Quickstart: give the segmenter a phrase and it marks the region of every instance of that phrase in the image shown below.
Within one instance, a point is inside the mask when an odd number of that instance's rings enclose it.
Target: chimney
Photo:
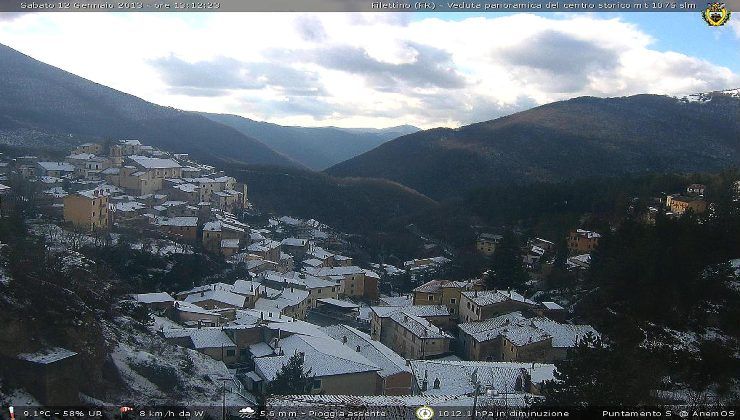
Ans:
[[[439,378],[435,378],[433,385],[433,389],[440,389],[441,382]]]
[[[428,385],[428,381],[425,377],[422,382],[421,389],[421,391],[427,391]]]
[[[356,348],[356,352],[360,352],[361,350],[361,349],[360,345],[357,345]]]
[[[342,342],[346,344],[348,340],[346,335],[342,337]]]

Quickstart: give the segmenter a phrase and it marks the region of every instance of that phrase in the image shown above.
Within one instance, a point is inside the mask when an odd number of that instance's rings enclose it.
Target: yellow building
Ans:
[[[103,146],[98,143],[85,143],[78,146],[73,150],[72,154],[83,154],[81,153],[98,155],[102,154],[103,150]]]
[[[64,220],[71,223],[76,227],[82,228],[90,231],[104,229],[109,227],[108,195],[101,189],[94,189],[92,190],[81,191],[69,195],[64,198]]]
[[[413,290],[413,305],[443,305],[447,306],[454,319],[457,318],[462,292],[476,288],[476,285],[471,282],[454,281],[444,280],[432,280],[418,287]]]
[[[666,207],[669,208],[671,212],[677,215],[683,214],[689,210],[696,214],[700,214],[706,211],[707,205],[705,201],[698,197],[691,197],[679,195],[668,195],[666,201]]]

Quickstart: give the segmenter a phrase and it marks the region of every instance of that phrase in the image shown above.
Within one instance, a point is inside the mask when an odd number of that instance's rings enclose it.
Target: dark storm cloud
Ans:
[[[601,47],[595,42],[591,42],[578,39],[570,35],[551,30],[546,31],[527,41],[525,46],[517,47],[511,47],[499,53],[497,59],[524,70],[521,74],[525,81],[541,84],[544,90],[550,92],[577,92],[588,85],[588,76],[611,71],[618,66],[619,62],[618,52]]]
[[[466,83],[463,77],[455,70],[450,53],[430,46],[418,44],[406,44],[416,52],[416,58],[414,62],[397,64],[380,61],[370,56],[364,49],[346,46],[323,49],[316,52],[314,59],[317,63],[324,67],[365,76],[375,89],[381,91],[396,91],[400,85],[407,85],[411,87],[434,87],[451,89],[464,87]]]
[[[323,95],[324,90],[317,77],[314,73],[301,71],[290,67],[271,63],[247,63],[229,58],[219,58],[209,61],[190,63],[173,56],[149,61],[160,73],[173,92],[193,96],[217,96],[227,94],[232,90],[252,90],[272,87],[282,90],[285,94],[303,96]]]

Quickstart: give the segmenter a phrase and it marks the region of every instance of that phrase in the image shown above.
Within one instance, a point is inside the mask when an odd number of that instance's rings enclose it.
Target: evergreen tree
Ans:
[[[520,245],[516,236],[511,230],[507,230],[502,236],[501,241],[497,244],[492,259],[490,272],[486,278],[486,284],[489,289],[505,289],[510,288],[519,291],[524,291],[528,275],[524,269],[523,264]]]
[[[599,337],[589,334],[577,344],[572,356],[566,360],[556,362],[555,380],[545,382],[546,405],[575,406],[640,405],[656,403],[651,390],[657,389],[661,376],[661,363],[657,362],[656,357],[638,348],[607,348]]]
[[[276,375],[274,379],[268,384],[267,391],[267,395],[304,395],[309,393],[313,383],[313,375],[311,375],[311,369],[306,370],[304,367],[304,359],[302,354],[297,353],[291,356],[287,364],[283,366],[281,370]]]

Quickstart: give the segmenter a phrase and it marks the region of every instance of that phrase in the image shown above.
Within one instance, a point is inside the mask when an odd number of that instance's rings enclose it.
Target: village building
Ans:
[[[36,175],[40,177],[45,176],[60,178],[65,176],[75,174],[75,167],[71,164],[64,162],[57,162],[41,161],[36,163],[37,167]]]
[[[452,337],[430,321],[434,319],[437,323],[449,325],[450,315],[446,307],[441,306],[421,306],[399,307],[375,306],[371,308],[371,330],[370,334],[373,339],[381,342],[402,356],[408,358],[431,358],[440,357],[449,354]]]
[[[168,237],[186,242],[195,242],[197,238],[198,217],[189,217],[181,216],[179,217],[158,217],[154,219],[153,223],[165,233]]]
[[[79,145],[73,150],[72,154],[81,154],[83,153],[97,155],[101,155],[103,152],[103,145],[97,143],[93,143],[87,142],[89,143],[84,143]]]
[[[23,353],[18,355],[13,359],[0,358],[0,371],[6,378],[13,378],[39,402],[45,406],[65,406],[79,401],[80,375],[80,357],[76,352],[60,347],[48,347],[32,353]]]
[[[217,254],[221,253],[222,240],[227,239],[232,239],[243,240],[248,229],[246,225],[237,222],[216,220],[205,223],[203,227],[202,243],[206,251]]]
[[[381,369],[377,372],[375,395],[411,395],[413,379],[410,367],[406,365],[406,360],[381,343],[372,339],[369,335],[352,327],[344,325],[336,325],[323,328],[327,334],[347,347],[363,356]]]
[[[577,253],[579,254],[588,253],[594,250],[598,245],[599,240],[601,237],[600,233],[582,229],[574,229],[569,232],[567,239],[567,246],[570,253]]]
[[[270,311],[275,312],[297,319],[305,319],[307,310],[309,307],[308,300],[309,292],[292,286],[282,289],[277,295],[270,297],[259,297],[254,305],[254,309],[265,311]]]
[[[456,317],[459,312],[459,307],[461,299],[461,292],[471,290],[476,287],[472,282],[441,280],[432,280],[420,286],[419,286],[412,291],[413,294],[412,305],[444,305],[448,307],[451,314]]]
[[[479,321],[488,319],[498,315],[520,310],[525,311],[532,311],[537,307],[537,303],[514,291],[494,290],[479,291],[466,291],[461,293],[461,297],[459,313],[460,313],[459,319],[464,322]]]
[[[304,267],[304,272],[326,280],[337,282],[340,284],[340,293],[346,296],[364,298],[371,300],[377,300],[379,293],[379,283],[380,277],[374,272],[355,266],[324,268],[318,268]]]
[[[184,347],[191,348],[212,358],[219,361],[223,361],[227,366],[233,365],[238,361],[237,346],[221,327],[204,327],[202,328],[170,329],[162,331],[162,334],[167,340]]]
[[[173,306],[175,300],[172,296],[165,292],[156,292],[152,293],[136,294],[132,296],[133,300],[143,305],[155,310],[162,311],[168,309]]]
[[[266,386],[288,362],[291,356],[298,354],[302,357],[305,368],[310,369],[313,379],[310,393],[315,394],[374,395],[377,391],[377,372],[383,370],[369,360],[362,354],[341,344],[327,335],[320,336],[293,334],[287,337],[276,340],[272,346],[279,355],[254,358],[254,368],[255,384],[251,385],[256,391],[264,393]],[[284,323],[288,326],[295,323]]]
[[[489,233],[481,233],[478,237],[476,241],[476,249],[481,253],[488,256],[493,255],[494,252],[497,245],[502,239],[502,235],[493,234]]]
[[[703,196],[706,188],[707,187],[703,184],[694,183],[687,186],[686,190],[686,194],[690,196]]]
[[[307,304],[309,308],[315,308],[317,305],[317,300],[325,298],[338,298],[340,291],[340,285],[335,282],[323,279],[306,273],[290,272],[282,273],[270,270],[261,273],[258,277],[263,284],[276,288],[295,287],[309,292]]]
[[[513,406],[523,405],[518,402],[528,397],[543,395],[545,382],[554,380],[556,368],[553,364],[497,362],[431,360],[412,360],[410,364],[414,377],[414,393],[429,397],[436,396],[467,396],[475,393],[477,387],[482,396],[496,395],[500,400],[510,401]],[[480,404],[486,404],[486,400],[482,400]]]
[[[707,203],[700,197],[694,196],[672,195],[668,195],[666,199],[666,206],[669,210],[669,211],[675,215],[681,215],[690,210],[695,214],[701,214],[705,212],[707,208]]]
[[[459,324],[460,353],[463,358],[471,360],[532,362],[550,362],[567,358],[569,350],[573,348],[588,334],[599,335],[591,326],[584,325],[563,324],[545,317],[537,317],[527,318],[520,312],[513,312],[480,322],[474,322]]]
[[[99,187],[95,189],[82,191],[65,196],[63,213],[65,222],[71,222],[74,226],[88,231],[103,230],[108,229],[109,225],[109,198],[104,189]]]
[[[211,289],[188,295],[184,300],[187,303],[195,304],[205,309],[243,308],[245,307],[246,300],[245,296],[234,293],[229,290],[216,289],[216,290]]]

